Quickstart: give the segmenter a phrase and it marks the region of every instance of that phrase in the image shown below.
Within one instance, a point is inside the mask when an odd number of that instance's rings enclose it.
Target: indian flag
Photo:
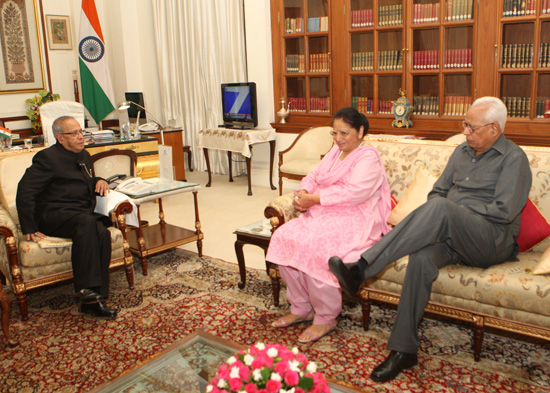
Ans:
[[[11,139],[11,132],[10,130],[3,127],[0,127],[0,137]]]
[[[79,54],[79,65],[82,89],[83,103],[97,124],[110,113],[115,109],[114,102],[114,95],[105,49],[105,43],[98,17],[94,0],[82,0],[82,8],[80,29]]]

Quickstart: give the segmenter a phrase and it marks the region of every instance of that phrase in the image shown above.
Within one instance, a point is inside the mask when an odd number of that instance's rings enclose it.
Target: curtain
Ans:
[[[203,152],[197,149],[197,137],[200,130],[215,127],[223,123],[220,83],[247,81],[244,28],[243,0],[153,0],[154,20],[162,102],[162,115],[164,119],[172,119],[184,127],[184,143],[192,147],[195,169],[206,170]],[[227,152],[209,150],[212,173],[227,173]],[[234,165],[234,174],[242,173],[244,166],[240,161]]]

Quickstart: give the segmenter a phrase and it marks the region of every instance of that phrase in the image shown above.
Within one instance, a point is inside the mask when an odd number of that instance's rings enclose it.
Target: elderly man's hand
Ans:
[[[26,237],[28,241],[32,240],[33,242],[37,242],[38,238],[44,238],[47,236],[42,233],[37,231],[37,232],[29,234],[26,234]]]
[[[96,181],[95,192],[101,196],[103,196],[108,195],[106,194],[110,192],[109,184],[104,180],[103,179]]]

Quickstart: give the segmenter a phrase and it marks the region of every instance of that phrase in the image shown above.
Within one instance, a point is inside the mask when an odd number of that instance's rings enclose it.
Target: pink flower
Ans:
[[[302,389],[297,387],[296,389],[295,387],[295,393],[304,393],[306,392]]]
[[[296,360],[300,362],[301,363],[307,363],[303,365],[306,366],[308,361],[307,362],[307,357],[303,354],[302,353],[298,353],[296,356]]]
[[[289,365],[287,361],[279,361],[275,366],[275,370],[278,374],[283,375],[289,370]]]
[[[242,366],[239,370],[239,375],[241,379],[245,381],[249,381],[250,379],[250,374],[251,370],[247,367],[246,366]]]
[[[294,386],[298,384],[299,380],[299,376],[297,372],[294,371],[290,371],[286,373],[284,380],[286,384],[290,386]]]
[[[229,380],[229,386],[232,392],[233,391],[239,391],[241,388],[243,384],[240,378],[232,378],[230,379]]]
[[[245,385],[245,392],[248,393],[257,393],[258,389],[256,385],[251,383],[247,383],[249,384]]]
[[[258,357],[254,359],[251,366],[253,370],[254,369],[261,369],[263,366],[264,368],[265,363],[264,359],[262,357]]]
[[[266,384],[266,389],[268,393],[277,393],[281,389],[282,385],[280,381],[273,380],[269,380]]]
[[[222,364],[218,370],[217,377],[220,379],[227,379],[229,378],[230,370],[229,366],[225,364]]]

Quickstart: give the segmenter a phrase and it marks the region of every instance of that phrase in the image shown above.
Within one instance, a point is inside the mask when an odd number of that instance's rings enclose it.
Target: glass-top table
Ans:
[[[206,393],[206,387],[215,375],[219,367],[231,356],[245,347],[230,341],[215,336],[201,330],[197,331],[174,343],[158,354],[128,370],[118,377],[99,386],[92,390],[93,393],[140,392],[171,393],[175,392],[190,393]],[[329,380],[329,385],[332,393],[350,393],[359,391],[338,384]]]

